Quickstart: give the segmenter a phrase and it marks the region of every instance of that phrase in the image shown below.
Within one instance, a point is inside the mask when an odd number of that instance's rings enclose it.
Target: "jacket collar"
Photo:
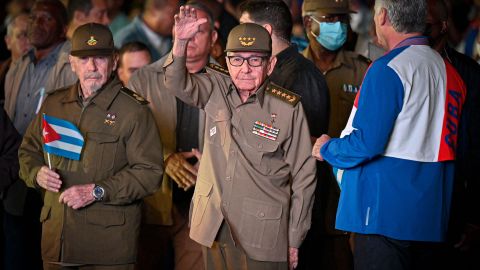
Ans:
[[[103,87],[99,90],[98,94],[94,97],[91,102],[97,105],[105,111],[107,111],[113,101],[118,94],[122,86],[121,82],[116,75],[112,75],[112,76]],[[81,102],[79,94],[81,90],[79,80],[77,83],[71,86],[65,96],[62,100],[63,103],[77,102]]]

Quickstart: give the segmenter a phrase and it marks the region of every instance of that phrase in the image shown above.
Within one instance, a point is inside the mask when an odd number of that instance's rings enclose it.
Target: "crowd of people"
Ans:
[[[0,47],[0,130],[1,270],[51,270],[250,269],[480,269],[480,180],[476,170],[480,165],[480,1],[466,0],[221,0],[148,0],[126,1],[104,0],[10,0],[4,11],[4,47]]]

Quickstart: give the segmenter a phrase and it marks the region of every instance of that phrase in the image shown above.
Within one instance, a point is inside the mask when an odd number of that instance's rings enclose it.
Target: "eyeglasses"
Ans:
[[[252,67],[258,67],[262,65],[264,60],[268,58],[267,56],[253,56],[245,58],[240,56],[227,56],[228,60],[229,58],[229,63],[233,66],[237,67],[242,66],[245,60],[247,60],[248,65]]]

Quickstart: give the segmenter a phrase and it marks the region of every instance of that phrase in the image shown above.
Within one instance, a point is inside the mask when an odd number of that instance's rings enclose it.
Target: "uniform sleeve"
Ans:
[[[289,229],[289,246],[298,248],[303,241],[310,227],[311,219],[311,212],[313,204],[316,181],[315,177],[316,173],[316,165],[315,160],[311,155],[311,150],[312,146],[307,122],[304,113],[302,105],[298,104],[292,120],[292,131],[291,136],[285,145],[286,161],[291,167],[292,180],[291,187],[292,191],[290,212]]]
[[[362,85],[361,92],[359,93],[358,108],[353,121],[353,126],[354,130],[348,135],[340,139],[332,139],[322,147],[321,152],[324,159],[334,167],[344,169],[355,167],[371,159],[384,152],[395,123],[396,119],[402,108],[404,95],[404,90],[403,85],[399,77],[391,68],[381,65],[373,65],[369,70]]]
[[[46,165],[43,153],[42,131],[41,118],[42,118],[41,113],[38,113],[28,127],[24,136],[18,153],[20,164],[20,178],[25,182],[27,186],[34,188],[39,188],[36,182],[36,175],[42,166]],[[43,106],[47,105],[44,102]]]
[[[104,204],[127,204],[140,199],[155,192],[159,187],[161,183],[163,175],[163,154],[161,141],[152,114],[147,106],[141,106],[136,113],[135,119],[133,119],[133,126],[131,133],[126,142],[126,153],[128,165],[111,177],[99,183],[105,190]]]
[[[19,162],[18,161],[18,149],[20,145],[21,141],[21,137],[15,129],[3,108],[1,108],[0,111],[0,176],[0,193],[7,187],[16,179],[18,179]]]
[[[165,85],[168,92],[176,96],[187,104],[195,107],[204,108],[209,99],[214,88],[218,88],[217,83],[211,74],[188,74],[186,67],[186,57],[173,57],[171,51],[164,64],[165,78]]]

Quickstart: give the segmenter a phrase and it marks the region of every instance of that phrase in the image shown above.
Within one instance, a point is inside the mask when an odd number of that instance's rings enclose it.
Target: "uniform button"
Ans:
[[[263,146],[260,142],[258,145],[258,149],[259,147],[260,149],[264,147]]]
[[[237,135],[237,134],[236,130],[233,130],[232,134],[233,132],[233,135]]]
[[[258,216],[263,218],[265,215],[265,213],[264,212],[260,212],[259,214],[260,215]]]
[[[231,179],[230,175],[229,177],[228,175],[226,178],[226,181],[230,181]]]
[[[239,108],[237,108],[236,111],[238,113],[242,110]]]
[[[226,204],[228,203],[224,202],[221,204],[225,207],[228,205]]]

